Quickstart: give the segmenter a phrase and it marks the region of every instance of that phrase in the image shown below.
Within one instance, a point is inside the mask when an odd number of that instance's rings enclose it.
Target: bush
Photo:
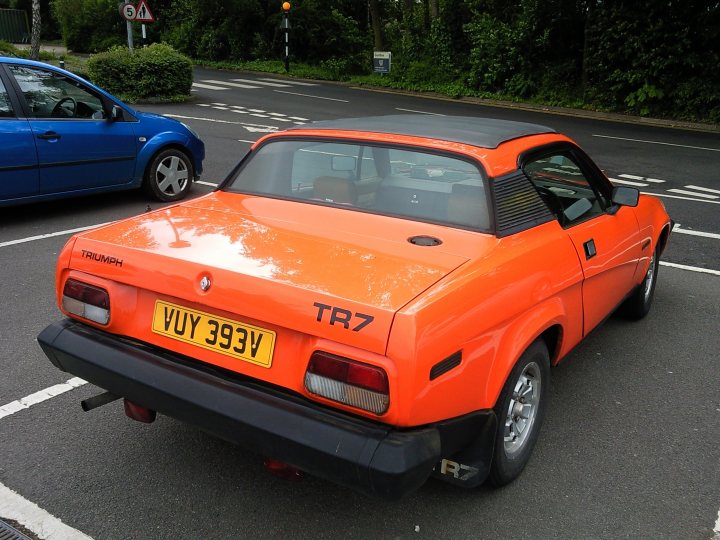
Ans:
[[[90,79],[98,85],[128,101],[136,101],[149,98],[168,99],[176,99],[190,94],[192,82],[192,64],[190,59],[176,51],[167,44],[154,44],[146,48],[135,49],[134,51],[121,47],[115,47],[106,52],[92,56],[88,62],[87,69]]]

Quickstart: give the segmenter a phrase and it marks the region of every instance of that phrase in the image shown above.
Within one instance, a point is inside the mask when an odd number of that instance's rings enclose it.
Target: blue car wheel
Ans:
[[[194,168],[191,160],[182,150],[171,148],[159,152],[152,160],[146,171],[143,186],[146,192],[151,196],[161,201],[168,202],[176,201],[185,197],[189,191],[194,177]]]

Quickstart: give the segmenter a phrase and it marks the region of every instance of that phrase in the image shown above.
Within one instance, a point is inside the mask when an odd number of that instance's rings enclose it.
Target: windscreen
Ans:
[[[233,179],[223,188],[229,191],[267,195],[317,204],[330,205],[356,211],[364,211],[423,221],[448,224],[487,231],[490,227],[490,216],[483,176],[476,164],[460,158],[416,148],[301,140],[282,140],[267,143],[255,151]]]

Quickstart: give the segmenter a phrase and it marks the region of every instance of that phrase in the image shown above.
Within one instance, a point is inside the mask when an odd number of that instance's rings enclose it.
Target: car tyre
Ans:
[[[624,315],[631,319],[638,320],[646,316],[650,310],[653,301],[659,267],[659,259],[657,247],[653,253],[647,272],[643,280],[634,290],[624,303],[621,310]]]
[[[508,484],[520,475],[529,460],[538,436],[545,413],[550,375],[550,365],[548,349],[542,340],[537,340],[531,344],[518,360],[511,372],[501,392],[495,407],[498,423],[494,452],[489,474],[488,481],[494,488]]]
[[[190,190],[194,175],[194,168],[191,160],[182,150],[171,148],[162,151],[155,155],[146,171],[143,186],[147,194],[158,200],[166,202],[178,201],[186,196]]]

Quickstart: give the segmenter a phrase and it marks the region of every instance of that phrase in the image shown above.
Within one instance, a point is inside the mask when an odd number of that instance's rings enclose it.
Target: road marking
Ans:
[[[657,141],[642,140],[629,138],[618,137],[601,135],[597,134],[592,134],[593,137],[621,140],[636,142],[669,146],[701,150],[710,151],[720,152],[720,149],[676,144]]]
[[[681,228],[681,225],[676,223],[673,229],[673,233],[677,233],[708,238],[720,239],[720,234],[716,233],[705,232],[686,229]]]
[[[232,82],[216,80],[202,80],[203,83],[217,84],[224,85],[231,87],[249,89],[254,89],[259,87],[253,86],[245,84],[241,84]]]
[[[236,78],[230,80],[235,81],[242,83],[252,84],[256,84],[263,85],[271,87],[285,87],[283,88],[291,87],[291,85],[286,83],[282,83],[270,82],[258,80],[249,80]],[[255,88],[260,88],[256,86]]]
[[[0,248],[32,241],[65,235],[88,230],[110,224],[111,222],[107,222],[78,228],[39,235],[0,243]]]
[[[660,261],[660,265],[674,268],[696,272],[701,273],[706,273],[714,275],[720,276],[720,270],[716,270],[703,268],[662,261]]]
[[[713,532],[715,533],[714,540],[720,540],[720,509],[718,512],[718,517],[714,527]]]
[[[92,538],[78,530],[71,527],[38,506],[4,485],[0,483],[0,516],[17,522],[43,539],[92,540]]]
[[[274,90],[274,92],[282,93],[287,94],[305,97],[319,99],[334,101],[348,103],[350,102],[347,100],[332,98],[305,94],[286,91],[280,90]]]
[[[253,144],[257,141],[255,140],[246,140],[238,139],[239,143],[240,142],[251,144]]]
[[[710,199],[716,199],[720,198],[720,196],[702,193],[699,193],[687,190],[680,189],[676,189],[669,189],[666,191],[673,193],[677,193],[683,195],[689,195],[695,197],[705,198]]]
[[[193,82],[191,87],[194,87],[212,90],[227,90],[230,88],[203,84]]]
[[[258,80],[281,83],[285,84],[286,83],[294,85],[305,86],[318,86],[318,84],[314,83],[309,83],[305,82],[285,80],[281,79],[265,78],[259,78]]]
[[[609,180],[613,183],[624,185],[634,186],[641,187],[646,187],[650,185],[647,183],[632,181],[619,179],[611,177],[609,177]]]
[[[691,185],[686,185],[685,187],[690,189],[703,191],[720,195],[720,190],[712,189],[699,186]]]
[[[665,180],[650,178],[641,176],[626,174],[618,174],[619,177],[631,180],[636,180],[648,182],[653,183],[665,183]]]
[[[698,199],[689,197],[677,196],[660,193],[640,192],[643,194],[659,197],[671,198],[676,199],[687,200],[696,202],[700,202],[714,204],[720,204],[720,201],[714,201],[710,200]]]
[[[9,403],[0,407],[0,419],[9,416],[32,406],[62,394],[87,383],[86,381],[78,377],[67,380],[65,383],[55,385],[15,401]]]
[[[407,112],[418,113],[428,115],[443,116],[447,116],[443,114],[424,111],[414,110],[402,108],[396,108],[396,110],[401,111]]]
[[[194,183],[213,187],[217,187],[218,185],[217,183],[213,183],[204,181],[197,181]]]
[[[249,131],[256,131],[275,132],[279,128],[276,126],[271,126],[246,123],[247,122],[232,121],[199,117],[194,117],[181,115],[167,114],[164,116],[183,119],[204,121],[236,125],[240,125]]]

